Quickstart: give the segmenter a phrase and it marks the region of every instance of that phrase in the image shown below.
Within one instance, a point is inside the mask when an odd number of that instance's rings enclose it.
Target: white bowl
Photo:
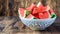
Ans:
[[[45,29],[52,24],[53,24],[56,18],[57,17],[45,19],[27,19],[22,17],[18,17],[21,19],[22,23],[23,23],[27,26],[31,28],[29,29],[36,30],[44,30]]]

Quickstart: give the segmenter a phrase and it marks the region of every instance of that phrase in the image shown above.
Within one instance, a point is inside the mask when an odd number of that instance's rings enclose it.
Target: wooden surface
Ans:
[[[43,31],[39,30],[39,31],[34,31],[32,30],[28,27],[26,26],[21,22],[21,20],[19,19],[19,17],[0,17],[0,34],[60,34],[59,32],[60,32],[60,21],[58,21],[59,19],[58,17],[55,22],[57,22],[57,23],[53,23],[53,24],[44,30]],[[58,23],[59,22],[59,23]]]

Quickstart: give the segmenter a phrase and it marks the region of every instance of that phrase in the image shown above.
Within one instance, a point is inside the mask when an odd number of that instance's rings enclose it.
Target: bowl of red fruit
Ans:
[[[43,6],[43,5],[40,1],[36,6],[33,2],[29,7],[25,8],[19,8],[18,10],[19,18],[21,19],[22,23],[29,27],[31,30],[43,30],[47,28],[48,27],[53,24],[56,18],[56,14],[55,14],[53,9],[48,5],[47,6]]]

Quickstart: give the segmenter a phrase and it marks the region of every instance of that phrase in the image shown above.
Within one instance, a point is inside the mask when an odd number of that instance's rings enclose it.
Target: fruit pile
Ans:
[[[54,18],[55,16],[55,14],[52,8],[49,7],[51,6],[46,5],[48,6],[43,6],[43,5],[40,1],[37,5],[33,3],[28,7],[24,9],[25,8],[19,8],[18,13],[19,11],[19,16],[22,17],[29,19],[43,19],[50,18]]]

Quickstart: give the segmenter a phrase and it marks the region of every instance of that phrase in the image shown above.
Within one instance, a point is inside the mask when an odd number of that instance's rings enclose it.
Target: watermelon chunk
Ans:
[[[51,17],[51,16],[49,12],[50,8],[50,6],[49,5],[45,6],[47,7],[46,10],[49,16],[50,19]]]
[[[54,14],[54,13],[53,9],[50,9],[49,12],[50,14]]]
[[[51,18],[54,18],[56,16],[52,8],[51,10],[50,8],[49,12],[51,16]]]
[[[39,19],[39,14],[37,13],[35,14],[33,14],[33,15],[35,19]]]
[[[34,16],[31,14],[30,14],[25,18],[30,19],[34,19]]]
[[[30,11],[26,10],[22,8],[19,8],[18,13],[19,11],[19,16],[21,17],[25,17],[24,18],[30,14]]]
[[[28,10],[33,11],[33,10],[36,6],[33,2],[29,7],[25,8]]]
[[[46,7],[42,7],[41,9],[40,7],[38,13],[41,13],[46,11]]]
[[[38,13],[45,12],[47,8],[48,7],[44,6],[43,5],[40,1],[37,5],[37,6],[39,9]]]
[[[34,8],[32,14],[34,14],[38,13],[39,9],[38,11],[38,8]]]
[[[49,16],[47,12],[43,12],[45,13],[39,13],[39,17],[40,19],[44,19],[49,18]]]
[[[18,12],[20,17],[25,17],[24,12],[25,14],[25,9],[21,8],[19,8]]]

